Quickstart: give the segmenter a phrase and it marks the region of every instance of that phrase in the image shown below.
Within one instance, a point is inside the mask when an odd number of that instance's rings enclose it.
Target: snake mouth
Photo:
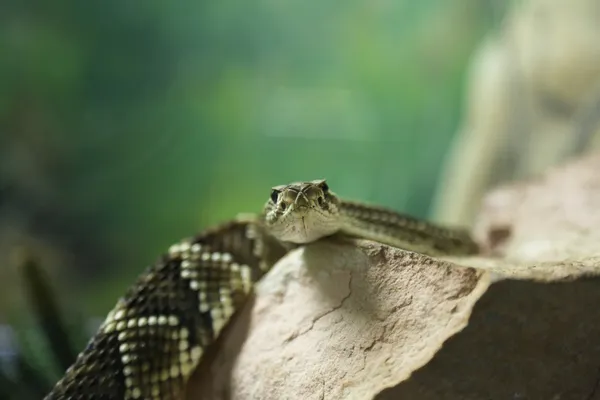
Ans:
[[[280,238],[287,241],[291,241],[295,243],[307,243],[311,237],[315,233],[311,231],[311,220],[310,215],[298,215],[296,212],[291,219],[288,219],[286,230],[281,234]]]

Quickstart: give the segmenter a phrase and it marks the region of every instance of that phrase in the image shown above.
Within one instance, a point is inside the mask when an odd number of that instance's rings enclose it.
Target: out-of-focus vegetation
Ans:
[[[0,322],[28,321],[16,273],[9,266],[9,253],[15,243],[30,243],[46,263],[53,287],[60,289],[59,299],[69,315],[102,317],[137,274],[175,240],[242,212],[259,211],[272,185],[292,181],[327,177],[333,190],[347,197],[376,202],[426,217],[439,170],[461,115],[463,81],[470,54],[480,39],[501,22],[500,2],[475,0],[377,1],[188,1],[135,3],[110,0],[40,2],[8,0],[0,3],[0,252]]]

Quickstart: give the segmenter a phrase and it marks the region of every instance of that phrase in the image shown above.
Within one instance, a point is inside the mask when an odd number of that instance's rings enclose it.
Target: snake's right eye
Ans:
[[[271,200],[275,203],[277,203],[279,194],[280,192],[277,190],[273,189],[270,196]]]

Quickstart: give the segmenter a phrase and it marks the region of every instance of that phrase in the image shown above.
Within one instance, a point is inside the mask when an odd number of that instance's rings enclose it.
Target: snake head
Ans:
[[[339,208],[340,199],[330,190],[326,180],[317,180],[291,183],[286,185],[274,186],[271,190],[271,195],[264,208],[265,222],[267,228],[272,235],[279,240],[286,242],[299,243],[308,243],[337,232],[341,227],[341,219]]]

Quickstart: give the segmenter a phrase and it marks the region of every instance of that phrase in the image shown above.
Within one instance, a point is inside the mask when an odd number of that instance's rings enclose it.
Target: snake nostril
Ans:
[[[322,196],[319,196],[317,200],[319,206],[324,207],[325,204],[324,199]]]

